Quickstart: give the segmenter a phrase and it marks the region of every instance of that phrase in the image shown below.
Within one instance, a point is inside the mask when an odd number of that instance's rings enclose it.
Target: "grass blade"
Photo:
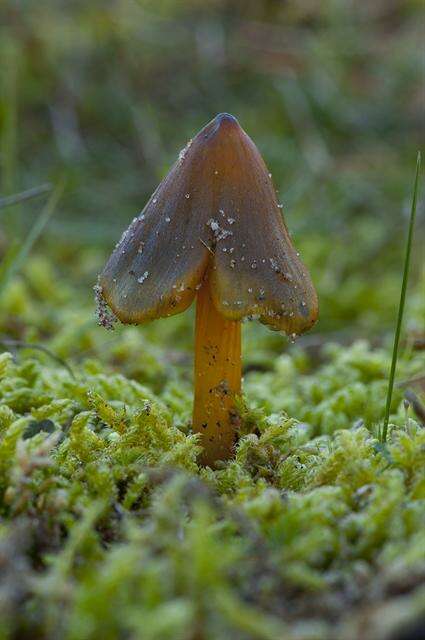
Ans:
[[[384,421],[382,433],[382,443],[386,442],[394,383],[395,374],[401,328],[403,317],[410,264],[410,260],[414,226],[416,214],[416,210],[418,186],[421,161],[421,155],[419,151],[417,155],[416,171],[410,217],[407,241],[403,275],[397,321],[394,339],[392,358],[389,380]]]
[[[2,209],[42,195],[50,191],[52,186],[48,183],[35,187],[31,188],[19,193],[4,197],[0,198],[0,209]]]
[[[64,184],[62,181],[55,189],[41,212],[18,251],[13,251],[5,267],[0,270],[0,294],[11,278],[22,266],[35,243],[53,214],[64,189]],[[11,246],[16,247],[16,245]]]
[[[6,337],[0,337],[0,346],[3,346],[7,349],[25,349],[39,351],[49,356],[53,360],[55,361],[68,371],[71,377],[75,379],[75,375],[71,367],[65,360],[58,356],[43,345],[35,343],[29,343],[19,340],[10,339]]]

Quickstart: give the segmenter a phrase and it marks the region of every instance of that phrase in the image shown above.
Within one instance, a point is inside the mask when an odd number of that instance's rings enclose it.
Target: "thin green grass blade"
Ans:
[[[20,248],[16,251],[16,244],[12,244],[12,250],[9,252],[6,264],[2,264],[0,270],[0,295],[10,280],[19,270],[22,266],[30,252],[33,246],[41,234],[50,219],[54,213],[64,188],[64,182],[60,182],[51,195],[45,206],[41,212]]]
[[[70,373],[71,377],[75,379],[75,375],[72,369],[69,364],[65,360],[58,356],[43,345],[35,343],[29,343],[19,340],[10,339],[6,337],[0,337],[0,346],[3,346],[7,349],[25,349],[39,351],[48,355],[51,359],[55,361],[68,371]]]
[[[2,209],[18,204],[22,202],[39,196],[51,191],[52,186],[48,183],[35,187],[31,188],[19,193],[4,197],[0,198],[0,209]]]
[[[407,241],[403,275],[397,321],[394,339],[392,358],[389,380],[384,420],[382,432],[382,443],[386,442],[394,383],[398,352],[399,342],[403,317],[407,287],[410,264],[411,251],[416,212],[417,197],[419,177],[421,162],[421,155],[419,151],[417,155],[416,171],[410,217]]]

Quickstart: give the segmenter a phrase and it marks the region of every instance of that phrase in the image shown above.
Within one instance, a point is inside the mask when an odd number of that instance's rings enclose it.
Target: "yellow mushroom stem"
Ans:
[[[211,297],[210,283],[208,275],[197,295],[195,337],[193,430],[201,435],[201,443],[204,448],[199,460],[201,464],[214,467],[216,461],[230,458],[235,440],[236,416],[234,407],[235,397],[241,393],[241,322],[227,319],[216,310]]]

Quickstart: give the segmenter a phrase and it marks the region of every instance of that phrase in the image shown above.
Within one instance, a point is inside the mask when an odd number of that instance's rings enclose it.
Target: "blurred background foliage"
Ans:
[[[315,330],[320,336],[374,337],[393,326],[398,300],[407,219],[416,152],[423,139],[423,14],[420,0],[377,0],[373,2],[292,0],[130,0],[54,1],[7,0],[0,6],[0,189],[2,197],[47,183],[66,182],[65,192],[36,248],[48,265],[25,261],[20,277],[24,282],[9,284],[8,291],[15,301],[17,287],[33,287],[41,268],[52,271],[39,286],[48,297],[50,276],[79,311],[92,308],[91,285],[123,229],[141,208],[189,138],[220,111],[233,112],[257,144],[271,170],[295,242],[316,283],[321,303],[321,318]],[[12,241],[23,242],[42,207],[41,197],[1,209],[0,253],[4,256]],[[191,337],[187,315],[145,330],[164,340]],[[417,229],[412,280],[413,289],[420,292],[420,227]],[[269,343],[282,349],[282,341],[258,326],[249,330],[257,341],[266,335]],[[410,322],[417,331],[422,307],[412,293]],[[16,326],[2,326],[10,336],[23,337]],[[44,318],[43,334],[50,334]]]

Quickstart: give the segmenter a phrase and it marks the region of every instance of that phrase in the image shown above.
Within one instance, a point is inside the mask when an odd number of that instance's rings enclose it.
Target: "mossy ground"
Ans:
[[[411,407],[403,405],[403,384],[395,389],[388,446],[382,446],[377,437],[384,406],[390,360],[390,344],[374,348],[364,340],[347,345],[302,343],[289,347],[285,339],[253,324],[246,325],[244,397],[240,402],[241,426],[234,459],[215,471],[197,467],[198,441],[190,430],[191,392],[190,349],[191,313],[142,328],[123,328],[109,334],[95,325],[91,307],[72,284],[61,281],[48,260],[33,257],[22,276],[13,280],[2,297],[1,323],[19,327],[21,347],[0,355],[0,638],[137,639],[307,639],[340,640],[410,638],[409,629],[417,628],[424,613],[425,550],[425,431]],[[398,381],[420,378],[424,360],[407,339],[399,364]],[[412,295],[408,327],[418,327],[424,301]],[[63,360],[22,347],[22,342],[38,343],[42,344]]]

